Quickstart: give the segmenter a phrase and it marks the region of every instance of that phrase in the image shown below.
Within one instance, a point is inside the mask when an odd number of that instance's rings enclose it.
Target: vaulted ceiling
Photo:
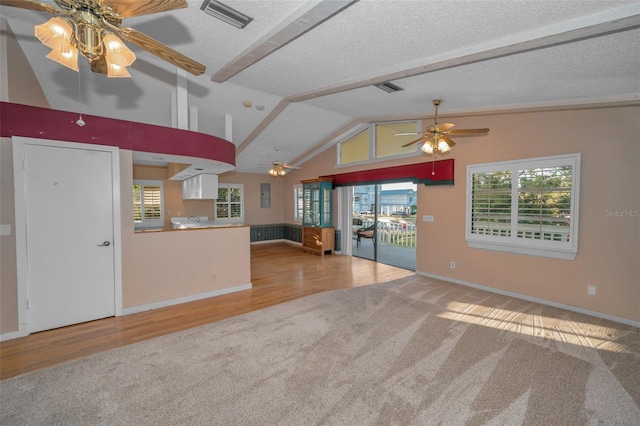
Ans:
[[[208,67],[200,77],[176,72],[176,67],[130,44],[138,58],[130,68],[132,79],[110,79],[90,71],[87,61],[80,59],[80,74],[44,58],[48,51],[34,36],[33,27],[50,18],[44,13],[2,6],[0,11],[19,41],[52,108],[166,126],[172,125],[172,104],[186,89],[187,103],[177,103],[179,109],[187,105],[190,113],[197,116],[198,131],[229,139],[237,146],[237,171],[265,173],[279,148],[278,159],[298,165],[337,141],[359,123],[433,116],[432,98],[442,98],[441,116],[569,107],[640,104],[640,2],[624,0],[358,0],[222,0],[225,4],[254,19],[242,30],[204,13],[201,1],[187,1],[189,8],[127,19],[122,23],[154,38]],[[389,81],[405,90],[388,93],[372,85]]]

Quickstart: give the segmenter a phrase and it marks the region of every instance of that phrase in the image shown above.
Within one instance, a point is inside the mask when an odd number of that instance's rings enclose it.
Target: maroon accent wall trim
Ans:
[[[112,146],[134,151],[185,156],[218,161],[235,166],[235,145],[228,141],[214,136],[192,131],[82,114],[86,125],[81,127],[76,124],[79,114],[40,107],[4,102],[0,102],[0,136],[5,137],[18,136]]]
[[[432,162],[428,162],[406,165],[337,174],[321,176],[324,177],[333,178],[333,186],[363,185],[378,183],[388,183],[406,181],[410,180],[416,183],[423,183],[426,185],[454,185],[454,159],[448,159]],[[435,170],[435,174],[431,173]]]

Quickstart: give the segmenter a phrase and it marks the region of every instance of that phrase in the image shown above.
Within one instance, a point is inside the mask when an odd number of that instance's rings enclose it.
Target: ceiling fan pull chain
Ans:
[[[79,108],[79,117],[77,121],[76,122],[77,125],[81,127],[85,125],[86,124],[82,117],[82,106],[81,85],[81,74],[82,73],[78,72],[78,79],[79,105],[78,110]]]

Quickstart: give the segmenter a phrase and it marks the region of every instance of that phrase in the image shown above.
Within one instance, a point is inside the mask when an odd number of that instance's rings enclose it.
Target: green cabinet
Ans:
[[[320,178],[301,181],[303,185],[303,226],[322,227],[332,227],[332,179],[328,178]]]

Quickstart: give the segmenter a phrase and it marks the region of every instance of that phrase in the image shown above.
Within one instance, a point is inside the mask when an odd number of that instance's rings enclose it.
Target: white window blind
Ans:
[[[134,180],[133,185],[133,196],[134,218],[135,227],[160,227],[164,225],[163,214],[164,209],[163,204],[163,182],[158,180]]]
[[[240,184],[219,184],[218,191],[218,197],[215,202],[216,204],[216,221],[224,223],[240,223],[244,222],[244,185]]]
[[[466,237],[468,245],[472,247],[567,259],[574,259],[578,249],[577,240],[580,154],[567,155],[467,166],[467,208]]]
[[[304,206],[303,192],[303,188],[301,184],[296,184],[293,189],[294,211],[294,221],[298,222],[302,221]]]

